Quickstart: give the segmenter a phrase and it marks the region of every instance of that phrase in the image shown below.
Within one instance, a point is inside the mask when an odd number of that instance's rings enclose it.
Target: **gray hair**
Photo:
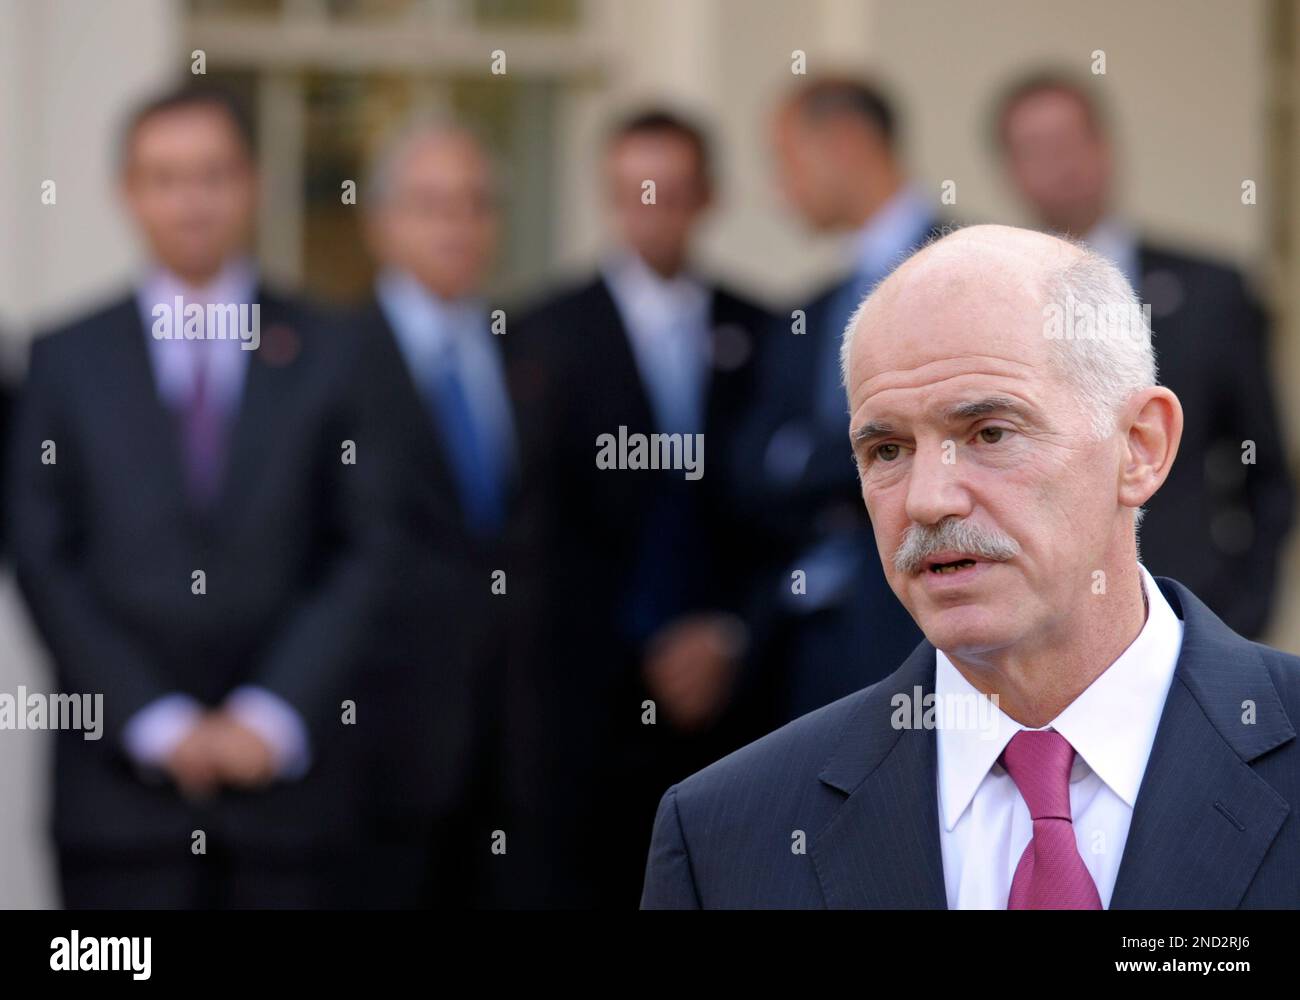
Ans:
[[[1062,264],[1049,270],[1043,278],[1043,335],[1054,342],[1053,359],[1059,374],[1073,387],[1078,404],[1090,418],[1092,434],[1099,440],[1114,432],[1119,408],[1137,391],[1156,385],[1157,371],[1149,321],[1149,307],[1144,307],[1123,272],[1110,260],[1083,245],[1072,242],[1077,251]],[[858,305],[844,329],[840,354],[842,383],[848,391],[849,360],[853,336],[865,310],[879,289],[879,285]]]
[[[1075,388],[1079,403],[1090,416],[1094,437],[1101,439],[1114,432],[1119,408],[1136,392],[1157,384],[1157,367],[1152,340],[1149,306],[1143,306],[1124,273],[1111,261],[1095,251],[1080,246],[1079,256],[1047,277],[1044,301],[1044,335],[1057,342],[1054,357],[1059,372]]]
[[[405,121],[385,135],[378,145],[378,152],[371,159],[362,184],[363,204],[369,208],[380,206],[392,196],[394,179],[401,162],[414,148],[427,141],[449,138],[467,139],[475,143],[483,153],[495,189],[498,168],[493,162],[483,138],[474,128],[440,114],[422,114]]]

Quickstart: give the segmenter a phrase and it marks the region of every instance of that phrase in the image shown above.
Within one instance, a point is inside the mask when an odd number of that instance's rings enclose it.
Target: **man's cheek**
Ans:
[[[889,495],[887,491],[882,487],[879,476],[873,474],[864,479],[860,474],[862,494],[868,513],[874,523],[878,520],[883,521],[887,520]]]
[[[878,555],[881,561],[882,568],[887,580],[893,579],[896,574],[892,556],[897,550],[902,539],[878,532],[876,536]]]

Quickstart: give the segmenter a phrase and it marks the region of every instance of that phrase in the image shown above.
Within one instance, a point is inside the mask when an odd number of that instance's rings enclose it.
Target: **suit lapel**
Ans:
[[[1248,764],[1296,735],[1262,660],[1251,644],[1230,631],[1186,588],[1167,578],[1158,578],[1160,587],[1184,621],[1184,643],[1139,792],[1110,908],[1233,908],[1239,904],[1289,811],[1289,805]],[[1254,706],[1254,722],[1243,722],[1247,704]]]
[[[369,347],[378,353],[381,369],[386,375],[392,395],[386,402],[386,408],[396,408],[402,418],[395,422],[404,436],[408,437],[427,468],[435,469],[439,481],[450,486],[452,478],[441,435],[415,374],[411,369],[382,308],[376,299],[369,304],[363,319],[363,336],[374,339]],[[390,421],[387,433],[394,433],[396,429]]]
[[[934,692],[935,648],[923,641],[895,673],[871,688],[845,729],[839,745],[818,778],[848,796],[826,826],[816,837],[811,853],[829,909],[888,908],[947,908],[939,834],[935,733],[933,728],[895,728],[890,719],[899,711],[892,699],[903,695],[909,704]]]
[[[490,343],[497,359],[501,376],[501,390],[505,398],[506,410],[512,442],[503,473],[505,477],[504,485],[507,513],[516,509],[523,486],[523,472],[526,462],[526,429],[522,426],[521,409],[517,395],[514,362],[507,334],[496,335],[489,332]]]
[[[1145,241],[1139,240],[1136,247],[1135,256],[1139,284],[1144,283],[1146,273],[1154,266],[1152,248]],[[1142,293],[1139,287],[1138,292]]]
[[[608,386],[609,399],[620,406],[620,411],[627,414],[629,432],[639,431],[646,433],[658,430],[649,390],[645,383],[631,340],[632,335],[626,325],[606,282],[603,278],[597,278],[592,287],[592,305],[588,320],[588,328],[594,341],[591,345],[603,358],[603,363],[593,363],[592,370],[602,372]]]
[[[129,431],[132,448],[151,457],[147,466],[157,474],[158,481],[153,487],[159,495],[175,498],[181,517],[193,526],[193,513],[187,501],[178,419],[161,399],[146,338],[152,336],[141,320],[136,301],[133,295],[124,304],[113,324],[114,349],[104,352],[101,363],[115,374],[99,371],[95,376],[116,387],[115,413]]]
[[[217,500],[212,509],[215,515],[207,524],[211,528],[237,523],[237,511],[247,500],[252,486],[259,481],[258,470],[264,467],[267,453],[276,440],[276,417],[289,397],[289,383],[294,377],[303,347],[304,332],[296,325],[293,314],[280,300],[263,288],[259,288],[253,300],[261,303],[262,324],[260,346],[249,354],[238,409],[228,433],[227,460]]]
[[[710,289],[711,299],[709,325],[708,366],[702,387],[703,398],[704,430],[710,437],[726,439],[738,412],[748,405],[753,393],[752,377],[758,331],[752,327],[752,323],[731,297],[715,286]]]

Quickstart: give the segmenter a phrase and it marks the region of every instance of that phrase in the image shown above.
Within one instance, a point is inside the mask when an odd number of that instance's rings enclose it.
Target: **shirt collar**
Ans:
[[[702,282],[685,270],[670,278],[664,278],[652,269],[634,252],[623,250],[607,258],[601,266],[602,276],[619,305],[632,311],[638,316],[671,314],[678,315],[685,311],[708,310],[709,294]]]
[[[904,186],[879,208],[854,237],[854,261],[859,274],[882,275],[892,271],[923,238],[933,224],[934,212],[924,197],[914,187]]]
[[[428,357],[439,353],[452,342],[447,339],[481,321],[484,314],[483,300],[473,297],[450,301],[439,297],[407,272],[393,268],[383,268],[376,279],[376,297],[385,316],[405,351],[420,357]]]
[[[1130,809],[1134,806],[1181,648],[1183,625],[1145,567],[1138,565],[1149,606],[1146,622],[1130,646],[1045,728],[1054,729],[1068,740],[1080,758]],[[1008,716],[976,690],[941,650],[936,650],[936,705],[985,702],[979,725],[937,726],[937,738],[941,813],[945,829],[951,832],[1010,739],[1024,727]],[[945,714],[936,710],[936,720],[941,722]]]
[[[249,258],[239,257],[228,261],[207,285],[201,287],[191,286],[164,266],[156,265],[147,271],[137,287],[137,302],[142,313],[146,318],[146,326],[151,328],[154,306],[163,303],[170,308],[178,295],[187,303],[213,304],[226,303],[245,304],[255,300],[258,276],[255,266]]]
[[[1136,236],[1130,228],[1115,216],[1104,216],[1084,237],[1083,242],[1100,254],[1110,260],[1124,272],[1134,287],[1138,287],[1137,263],[1138,257]]]

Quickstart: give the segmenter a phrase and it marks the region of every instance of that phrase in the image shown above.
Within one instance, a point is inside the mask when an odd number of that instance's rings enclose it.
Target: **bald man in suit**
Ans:
[[[1176,395],[1156,382],[1150,333],[1133,290],[1119,269],[1095,252],[1045,234],[979,225],[939,240],[901,266],[854,314],[844,346],[850,437],[888,582],[927,637],[894,673],[747,746],[670,788],[661,800],[641,901],[646,908],[1300,908],[1295,808],[1300,801],[1300,659],[1248,641],[1231,631],[1186,586],[1148,572],[1137,556],[1137,514],[1167,479],[1178,452],[1184,413]],[[1061,336],[1048,320],[1070,300],[1108,318],[1098,337]]]

